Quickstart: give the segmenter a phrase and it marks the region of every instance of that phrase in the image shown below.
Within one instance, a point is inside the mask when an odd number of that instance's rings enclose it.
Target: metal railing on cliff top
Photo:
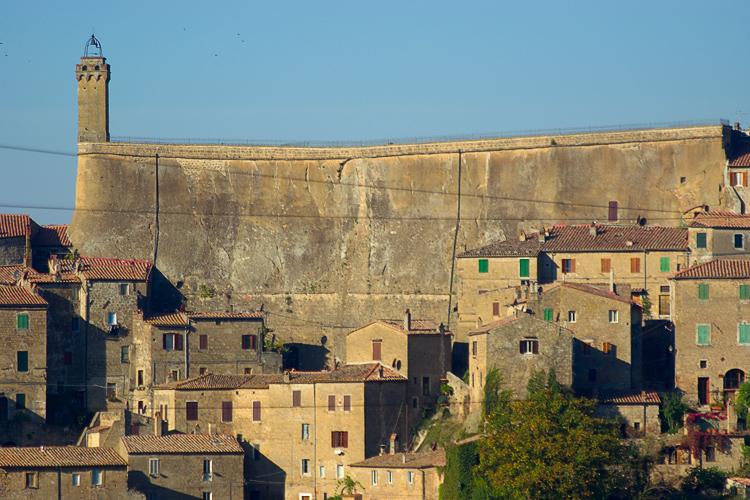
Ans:
[[[520,137],[581,134],[586,133],[627,131],[708,126],[730,126],[729,120],[723,119],[684,121],[591,127],[563,128],[511,131],[489,134],[473,134],[396,138],[361,141],[299,141],[265,140],[208,139],[194,138],[151,138],[131,136],[115,136],[110,138],[110,142],[168,144],[229,145],[291,147],[363,147],[389,145],[468,141]]]

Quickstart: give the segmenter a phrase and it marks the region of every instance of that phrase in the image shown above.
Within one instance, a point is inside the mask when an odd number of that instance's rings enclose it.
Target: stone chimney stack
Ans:
[[[597,228],[596,224],[592,222],[592,223],[589,228],[589,234],[592,236],[597,236]]]
[[[404,314],[404,329],[407,331],[411,331],[411,314],[409,309],[406,309],[405,313]]]
[[[540,243],[544,243],[546,240],[546,228],[542,228],[538,235],[538,240]]]
[[[163,422],[161,412],[158,411],[154,413],[154,436],[159,437],[161,437],[163,433]]]
[[[398,437],[396,433],[395,433],[390,436],[390,445],[389,452],[392,456],[396,453],[398,445]]]

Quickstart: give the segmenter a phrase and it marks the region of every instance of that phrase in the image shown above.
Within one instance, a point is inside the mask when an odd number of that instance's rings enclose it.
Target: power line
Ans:
[[[0,144],[0,149],[5,149],[22,151],[40,153],[54,155],[67,156],[71,156],[75,157],[78,156],[77,153],[70,153],[58,151],[48,150],[28,147],[14,146],[10,145]]]

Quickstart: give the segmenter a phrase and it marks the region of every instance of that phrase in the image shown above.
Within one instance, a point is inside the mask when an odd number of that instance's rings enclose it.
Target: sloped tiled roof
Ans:
[[[750,141],[740,141],[734,144],[732,153],[728,165],[730,167],[750,167]]]
[[[38,231],[32,239],[32,246],[60,246],[71,247],[72,243],[67,235],[68,225],[46,225],[40,227]]]
[[[352,467],[407,469],[415,469],[428,468],[446,465],[446,455],[444,450],[441,449],[424,453],[405,453],[385,454],[369,458],[363,461],[357,462],[350,465]]]
[[[161,436],[126,436],[121,438],[128,454],[150,454],[161,453],[170,454],[213,453],[242,454],[244,451],[234,436],[202,434],[173,434]]]
[[[24,270],[24,266],[18,265],[12,266],[0,266],[0,284],[7,284],[14,285],[18,280],[14,277],[14,273],[18,272],[19,277]]]
[[[750,278],[750,259],[717,259],[705,263],[696,265],[676,273],[670,276],[675,279],[720,279],[743,278]]]
[[[176,312],[169,312],[167,313],[161,313],[152,315],[145,319],[147,323],[158,326],[187,326],[187,317],[184,313]]]
[[[388,319],[382,319],[367,324],[357,328],[347,333],[347,335],[374,324],[379,323],[389,326],[398,330],[403,333],[411,335],[440,335],[440,325],[432,320],[416,319],[410,319],[410,329],[407,331],[404,327],[404,320]],[[452,332],[445,330],[443,335],[452,335]]]
[[[49,304],[44,299],[21,286],[16,286],[0,285],[0,306],[46,306]]]
[[[740,228],[745,229],[750,228],[750,214],[736,214],[722,210],[714,210],[716,211],[702,212],[696,214],[694,219],[688,223],[689,227],[698,228]]]
[[[60,269],[61,273],[75,273],[76,265],[80,265],[80,273],[88,280],[114,280],[137,281],[147,281],[152,268],[152,264],[148,262],[128,260],[81,257],[77,261],[59,260]]]
[[[615,300],[626,303],[637,305],[636,303],[631,300],[617,294],[616,293],[583,283],[569,282],[558,282],[556,285],[542,292],[542,295],[554,292],[558,290],[568,288],[599,296],[605,298]]]
[[[367,362],[365,363],[350,363],[337,370],[329,372],[321,372],[320,376],[311,382],[366,382],[387,380],[394,381],[404,381],[408,380],[396,371],[378,362]]]
[[[688,235],[686,229],[670,227],[650,226],[620,226],[596,224],[596,235],[592,235],[590,231],[591,225],[556,225],[549,229],[549,235],[542,244],[538,240],[540,236],[536,233],[527,236],[525,241],[521,242],[516,239],[495,243],[459,254],[457,258],[521,256],[532,256],[539,252],[629,251],[658,250],[686,250],[688,246]],[[538,247],[537,253],[522,254],[522,250],[531,250]]]
[[[0,238],[17,237],[25,236],[28,228],[30,231],[31,225],[31,219],[29,215],[25,214],[0,214]]]
[[[126,466],[127,462],[113,449],[104,447],[88,448],[72,446],[50,447],[0,448],[0,467],[46,468],[51,467],[91,467],[114,466]]]
[[[470,331],[469,335],[485,333],[501,326],[513,323],[520,320],[538,321],[547,324],[552,324],[529,314],[524,314],[523,316],[515,317],[511,316],[488,324],[476,329]],[[552,323],[557,328],[561,328],[571,333],[573,333],[570,329],[564,328]]]
[[[0,284],[15,284],[18,280],[13,276],[17,270],[19,278],[23,278],[32,283],[43,283],[66,282],[80,283],[80,279],[76,275],[69,273],[62,273],[58,275],[40,273],[32,268],[27,268],[21,265],[16,265],[12,266],[0,266]]]
[[[221,312],[199,311],[194,312],[186,312],[187,316],[191,319],[261,319],[265,316],[260,312]]]
[[[600,390],[597,400],[602,404],[653,404],[657,405],[661,403],[658,393],[654,391],[622,390]]]

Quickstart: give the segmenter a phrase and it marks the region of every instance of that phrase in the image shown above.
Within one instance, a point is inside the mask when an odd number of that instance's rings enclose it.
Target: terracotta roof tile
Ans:
[[[357,328],[347,333],[347,335],[360,330],[376,323],[380,323],[389,326],[409,335],[419,335],[440,334],[439,329],[441,325],[431,320],[417,319],[411,319],[410,322],[411,323],[409,331],[405,330],[404,325],[404,320],[386,319],[382,319],[367,324]],[[452,332],[445,330],[443,335],[452,335]]]
[[[39,227],[39,230],[32,239],[32,246],[60,246],[71,247],[72,244],[67,233],[68,225],[47,225]]]
[[[530,249],[538,247],[540,252],[623,251],[663,250],[688,250],[688,235],[686,229],[655,226],[619,226],[596,224],[597,235],[590,234],[590,225],[556,225],[549,229],[549,235],[542,244],[538,242],[539,235],[535,233],[527,236],[525,242],[520,242],[516,239],[495,243],[459,254],[457,258],[524,256],[518,249]],[[537,255],[532,253],[527,256]]]
[[[146,322],[152,325],[159,326],[187,326],[187,317],[184,313],[176,312],[171,312],[169,313],[161,313],[152,315],[145,319]]]
[[[672,275],[673,279],[699,279],[703,278],[712,279],[750,278],[750,260],[746,259],[717,259],[705,263],[696,265]]]
[[[726,479],[729,481],[733,481],[737,483],[741,484],[745,486],[750,486],[750,478],[736,477],[730,477]]]
[[[694,219],[688,223],[689,227],[698,228],[750,228],[750,214],[735,214],[731,212],[720,210],[714,210],[716,211],[702,212],[696,214]]]
[[[522,320],[536,321],[548,324],[552,324],[556,327],[567,331],[573,333],[571,330],[543,320],[528,314],[524,314],[523,316],[517,317],[508,317],[488,324],[476,329],[470,331],[469,335],[484,333],[488,332],[496,328]]]
[[[572,282],[558,282],[556,285],[542,292],[542,295],[547,294],[562,289],[572,289],[614,300],[634,305],[638,305],[633,301],[608,290],[605,290],[588,284]]]
[[[314,382],[366,382],[387,380],[394,381],[404,381],[408,380],[396,371],[378,362],[367,362],[365,363],[350,363],[337,370],[329,372],[321,372],[320,376],[312,381]],[[382,373],[379,371],[382,367]]]
[[[32,224],[30,216],[26,214],[0,214],[0,238],[18,237],[25,236],[27,231],[31,231],[31,224]]]
[[[51,467],[92,467],[115,466],[126,466],[127,462],[112,448],[99,447],[95,448],[86,448],[73,446],[53,447],[39,447],[0,448],[0,467],[46,468]]]
[[[221,312],[199,311],[194,312],[186,312],[187,316],[192,319],[261,319],[265,316],[260,312]]]
[[[121,438],[128,454],[148,454],[163,453],[167,454],[214,453],[243,454],[244,451],[235,437],[226,435],[194,434],[172,434],[163,436],[126,436]]]
[[[21,286],[16,286],[0,285],[0,306],[46,306],[49,304],[44,299]]]
[[[25,268],[20,265],[15,265],[13,266],[0,266],[0,284],[7,284],[12,285],[16,284],[17,280],[14,275],[17,271],[19,277],[20,277]]]
[[[750,166],[750,142],[746,141],[741,141],[734,144],[733,150],[728,165],[730,167],[746,167]]]
[[[351,464],[352,467],[407,469],[412,468],[417,469],[428,468],[446,465],[446,455],[443,449],[422,453],[405,453],[385,454],[372,457],[362,461]]]
[[[147,281],[153,266],[148,262],[127,260],[81,257],[76,261],[62,260],[58,260],[61,274],[70,273],[75,273],[77,264],[79,267],[79,272],[88,280],[115,280],[138,281]]]
[[[658,405],[662,403],[657,392],[653,391],[623,390],[600,390],[597,398],[600,404],[653,404]]]
[[[66,282],[80,283],[80,279],[75,275],[68,273],[62,273],[58,275],[41,273],[32,268],[26,268],[20,265],[13,266],[0,266],[0,284],[14,284],[18,281],[14,276],[17,270],[19,279],[23,278],[32,283],[43,283]]]

